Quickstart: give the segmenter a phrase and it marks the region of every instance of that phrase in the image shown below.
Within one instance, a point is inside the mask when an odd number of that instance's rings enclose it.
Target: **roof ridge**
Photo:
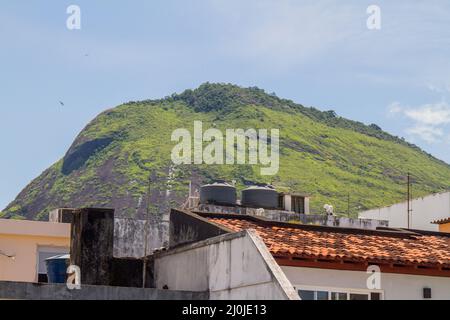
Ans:
[[[248,215],[236,214],[220,213],[204,212],[194,211],[193,213],[197,214],[202,217],[213,218],[234,219],[252,221],[257,223],[265,227],[277,227],[299,229],[313,231],[333,233],[368,235],[391,237],[398,238],[411,238],[414,236],[422,236],[422,234],[411,230],[399,229],[394,229],[378,230],[364,229],[330,226],[312,225],[300,224],[270,220],[266,218]]]

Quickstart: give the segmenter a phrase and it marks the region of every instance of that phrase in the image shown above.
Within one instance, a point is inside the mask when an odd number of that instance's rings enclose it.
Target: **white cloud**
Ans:
[[[442,88],[433,84],[427,84],[427,88],[431,91],[435,93],[441,93],[443,92]]]
[[[407,133],[412,135],[417,136],[423,140],[428,143],[435,143],[439,142],[444,135],[443,129],[436,127],[424,125],[416,125],[406,130]]]
[[[209,2],[211,11],[216,21],[223,23],[228,32],[220,38],[221,53],[236,59],[242,59],[252,63],[262,64],[267,69],[275,69],[282,67],[290,69],[298,67],[304,72],[304,68],[312,65],[321,67],[326,63],[335,63],[330,72],[342,69],[359,76],[370,77],[373,82],[412,84],[417,85],[425,83],[444,82],[448,79],[448,47],[444,46],[450,37],[448,22],[450,18],[450,7],[446,1],[416,3],[405,10],[406,0],[393,1],[381,0],[377,2],[382,12],[382,29],[378,31],[368,30],[366,26],[367,15],[366,10],[367,6],[358,1],[305,0],[301,1],[283,0],[248,0],[244,1],[230,0],[214,0]]]
[[[428,143],[435,143],[442,142],[446,134],[445,130],[450,122],[450,106],[445,102],[441,102],[433,104],[427,104],[414,108],[408,106],[404,106],[397,102],[394,102],[388,106],[388,116],[391,117],[401,115],[412,122],[412,125],[405,132],[409,134],[418,137]]]
[[[430,91],[439,94],[445,94],[450,92],[450,84],[448,84],[436,85],[432,83],[428,83],[426,86]]]
[[[417,121],[415,122],[421,123],[426,125],[437,126],[450,123],[450,106],[446,103],[442,102],[435,104],[428,104],[418,108],[414,109],[404,110],[404,114],[411,119]]]

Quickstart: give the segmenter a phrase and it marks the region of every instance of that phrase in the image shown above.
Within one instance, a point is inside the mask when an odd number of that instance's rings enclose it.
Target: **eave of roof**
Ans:
[[[268,219],[264,217],[259,217],[248,215],[239,214],[217,213],[193,211],[193,213],[203,218],[205,218],[211,222],[210,218],[215,218],[234,219],[251,221],[267,227],[274,227],[298,229],[321,232],[343,233],[348,234],[357,234],[372,235],[393,237],[402,238],[407,238],[416,235],[420,235],[420,233],[415,230],[414,231],[405,229],[379,228],[375,230],[371,229],[340,227],[316,225],[312,225],[297,223],[281,222]],[[450,234],[443,234],[449,237],[450,237]],[[431,232],[437,234],[442,234],[435,232]]]
[[[305,193],[299,192],[292,192],[294,193],[288,192],[279,192],[280,195],[288,195],[296,197],[296,196],[299,197],[312,198],[312,194]]]
[[[316,226],[277,222],[246,215],[205,213],[200,212],[199,215],[216,225],[237,231],[247,228],[254,228],[261,236],[280,265],[318,265],[322,268],[335,268],[346,270],[351,266],[350,270],[363,270],[369,264],[376,264],[389,269],[391,273],[424,274],[432,276],[450,276],[450,233],[427,232],[415,230],[397,229],[368,230],[334,227]],[[295,234],[283,233],[283,229],[293,233]],[[300,245],[296,249],[295,245]]]
[[[436,220],[430,223],[435,224],[440,224],[438,225],[446,224],[450,223],[450,216],[449,218],[439,219],[441,220]]]

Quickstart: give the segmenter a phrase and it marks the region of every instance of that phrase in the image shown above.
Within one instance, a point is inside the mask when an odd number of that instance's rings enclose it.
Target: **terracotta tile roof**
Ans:
[[[448,218],[437,220],[432,222],[432,224],[445,224],[450,223],[450,217]]]
[[[286,256],[290,257],[353,261],[357,262],[388,263],[408,265],[419,265],[450,268],[450,237],[445,236],[413,234],[401,237],[382,234],[358,232],[347,232],[333,231],[328,228],[303,228],[286,225],[280,226],[245,219],[214,217],[206,217],[209,221],[237,232],[246,229],[254,229],[258,233],[274,256]]]

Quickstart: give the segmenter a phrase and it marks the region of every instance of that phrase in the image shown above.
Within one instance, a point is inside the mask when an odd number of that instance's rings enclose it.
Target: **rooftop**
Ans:
[[[45,237],[66,238],[70,238],[70,224],[62,223],[57,223],[38,221],[20,220],[4,219],[0,219],[0,234],[9,235],[15,235]]]
[[[411,267],[413,271],[404,273],[419,273],[420,269],[433,269],[450,277],[450,234],[434,232],[425,232],[413,230],[384,228],[379,230],[367,230],[294,224],[270,221],[254,217],[235,215],[213,214],[199,213],[204,218],[216,225],[234,232],[250,229],[254,229],[263,240],[275,258],[290,261],[336,262],[341,264],[350,263],[364,265],[372,264],[385,265],[391,268]]]
[[[450,217],[448,218],[437,220],[432,222],[432,224],[440,224],[438,225],[446,224],[450,223]]]

